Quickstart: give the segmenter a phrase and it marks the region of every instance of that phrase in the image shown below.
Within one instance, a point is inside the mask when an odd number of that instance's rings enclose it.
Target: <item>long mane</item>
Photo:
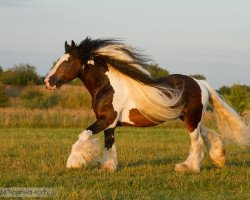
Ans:
[[[145,68],[150,60],[146,56],[142,55],[135,49],[123,43],[119,40],[113,39],[101,39],[91,40],[90,38],[86,38],[77,46],[79,57],[83,62],[96,57],[104,59],[108,67],[109,71],[119,77],[120,80],[126,85],[130,92],[130,96],[133,100],[136,106],[144,116],[155,123],[159,123],[168,119],[173,119],[179,117],[182,107],[179,103],[183,91],[183,87],[174,88],[170,86],[152,78],[150,74]]]

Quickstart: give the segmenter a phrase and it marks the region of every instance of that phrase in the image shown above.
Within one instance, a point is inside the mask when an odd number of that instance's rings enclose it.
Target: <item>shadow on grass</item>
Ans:
[[[211,161],[208,162],[203,165],[203,169],[210,170],[221,169],[229,167],[239,167],[237,168],[244,167],[250,167],[250,161],[231,161],[229,160],[224,167],[221,167],[217,165]]]
[[[128,163],[121,163],[119,164],[119,168],[121,169],[129,167],[133,167],[144,166],[151,165],[153,166],[158,165],[156,166],[162,165],[166,165],[173,164],[175,160],[173,159],[167,158],[163,158],[165,159],[149,160],[143,160],[141,159],[137,161]]]
[[[225,165],[231,167],[232,167],[236,166],[234,167],[246,167],[244,166],[249,167],[250,167],[250,161],[244,161],[246,162],[242,161],[227,161],[229,162]]]
[[[126,163],[119,163],[119,169],[121,170],[128,167],[134,167],[145,166],[149,166],[170,165],[174,165],[182,161],[183,160],[172,158],[173,159],[167,158],[165,158],[163,159],[149,160],[141,159],[137,161]],[[225,167],[246,167],[250,167],[250,160],[248,161],[234,161],[230,160],[226,163]],[[204,163],[203,168],[204,169],[208,170],[223,169],[224,167],[220,167],[211,161],[207,161],[209,162]]]

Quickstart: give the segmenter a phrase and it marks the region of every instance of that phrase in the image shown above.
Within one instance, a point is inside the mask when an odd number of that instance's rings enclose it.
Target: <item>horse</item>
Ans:
[[[175,165],[175,171],[183,171],[200,172],[202,168],[205,147],[206,147],[211,160],[219,166],[224,166],[226,162],[226,158],[223,138],[228,139],[240,145],[245,145],[249,144],[250,130],[234,109],[229,106],[205,80],[198,80],[189,76],[178,74],[173,74],[166,77],[156,79],[152,78],[150,74],[144,67],[151,61],[136,49],[122,42],[121,40],[104,38],[94,39],[88,37],[78,44],[72,40],[70,45],[65,41],[65,52],[56,63],[45,79],[45,84],[48,89],[54,90],[74,79],[78,77],[83,83],[92,97],[92,107],[96,117],[96,121],[82,132],[77,140],[72,146],[71,152],[67,160],[66,168],[79,168],[83,166],[87,166],[91,161],[97,161],[100,150],[97,140],[93,135],[104,130],[104,146],[103,157],[99,161],[101,170],[106,170],[112,172],[116,171],[118,165],[114,133],[117,126],[147,127],[158,125],[168,120],[175,119],[179,119],[183,121],[188,132],[191,140],[189,155],[185,161]],[[206,127],[202,123],[202,119],[209,103],[212,105],[217,116],[217,122],[221,135]]]

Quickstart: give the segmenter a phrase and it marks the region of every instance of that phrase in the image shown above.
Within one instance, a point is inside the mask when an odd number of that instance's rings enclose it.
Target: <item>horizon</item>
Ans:
[[[250,85],[250,62],[249,58],[250,52],[250,25],[249,21],[250,15],[250,2],[241,0],[237,2],[223,0],[219,2],[214,0],[207,2],[201,2],[194,0],[188,2],[160,1],[156,2],[134,1],[119,2],[112,0],[101,2],[95,0],[77,1],[73,4],[66,0],[56,0],[52,2],[47,0],[0,0],[1,29],[0,64],[4,69],[12,67],[16,64],[27,63],[35,66],[39,75],[44,76],[48,73],[53,63],[64,51],[64,40],[73,40],[79,44],[87,35],[94,39],[103,37],[123,39],[125,43],[140,49],[161,67],[168,70],[172,74],[177,73],[189,75],[194,74],[203,74],[214,88],[218,88],[224,85],[241,84]]]

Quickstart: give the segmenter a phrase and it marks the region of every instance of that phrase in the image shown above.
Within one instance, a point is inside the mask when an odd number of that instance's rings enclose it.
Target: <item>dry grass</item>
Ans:
[[[95,119],[94,114],[92,110],[88,108],[80,109],[65,109],[56,107],[58,108],[46,109],[48,110],[42,109],[36,109],[14,108],[0,108],[0,127],[5,128],[16,128],[20,127],[25,128],[70,128],[85,127],[91,124]],[[161,127],[174,128],[185,128],[184,123],[180,120],[170,120],[159,126]],[[215,118],[212,112],[207,112],[203,120],[207,127],[216,128]]]
[[[34,109],[14,108],[0,108],[0,127],[4,128],[33,127],[31,128],[44,127],[42,128],[49,127],[54,127],[52,128],[61,127],[65,128],[70,127],[84,127],[90,123],[94,120],[94,116],[93,112],[89,109],[84,110],[60,109],[59,108],[55,109],[41,110],[43,109]]]

